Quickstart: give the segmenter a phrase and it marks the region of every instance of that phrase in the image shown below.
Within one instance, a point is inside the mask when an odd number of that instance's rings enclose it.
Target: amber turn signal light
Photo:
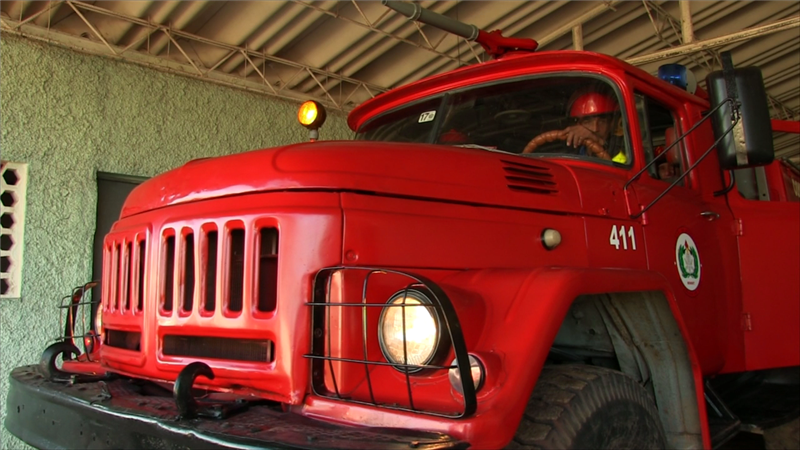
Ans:
[[[310,100],[303,103],[298,110],[298,122],[307,128],[313,130],[320,128],[326,120],[326,112],[324,107],[320,103]]]

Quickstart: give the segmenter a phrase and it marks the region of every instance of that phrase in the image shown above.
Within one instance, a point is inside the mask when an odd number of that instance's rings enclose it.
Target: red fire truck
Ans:
[[[90,284],[77,289],[62,303],[65,337],[46,349],[38,366],[19,367],[11,373],[5,426],[23,441],[40,448],[696,448],[718,446],[744,427],[763,429],[797,417],[800,356],[800,209],[797,166],[773,158],[771,124],[759,70],[729,67],[708,76],[707,91],[690,92],[685,70],[669,65],[659,78],[609,56],[584,52],[534,52],[536,42],[468,29],[497,60],[462,68],[392,90],[360,105],[348,117],[356,138],[350,141],[316,141],[190,162],[144,183],[133,191],[104,243],[103,278],[92,301]],[[300,121],[315,131],[325,118],[320,105],[312,102],[301,109]],[[800,132],[796,123],[774,122],[776,130]],[[90,326],[80,322],[91,308]]]

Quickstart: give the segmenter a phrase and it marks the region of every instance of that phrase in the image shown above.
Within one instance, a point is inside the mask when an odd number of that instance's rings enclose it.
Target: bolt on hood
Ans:
[[[577,184],[570,170],[555,162],[484,150],[437,145],[354,141],[326,141],[259,150],[224,157],[196,160],[148,180],[133,190],[122,209],[121,218],[163,207],[214,198],[258,192],[300,190],[359,191],[384,195],[423,198],[434,200],[571,212],[580,212],[580,201]],[[524,179],[526,173],[544,173],[556,187],[555,192],[545,193],[511,187],[521,174]]]

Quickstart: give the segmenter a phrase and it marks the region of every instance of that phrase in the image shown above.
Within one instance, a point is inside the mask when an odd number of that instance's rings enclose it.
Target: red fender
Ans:
[[[473,448],[501,448],[511,441],[555,337],[573,301],[581,295],[623,292],[662,291],[665,296],[686,344],[694,377],[704,447],[711,448],[706,416],[701,371],[670,286],[664,277],[655,272],[620,269],[585,269],[544,267],[535,270],[519,269],[498,269],[470,270],[450,275],[439,281],[456,308],[470,353],[476,354],[486,365],[486,384],[477,394],[478,408],[475,414],[465,419],[448,419],[345,403],[313,396],[307,397],[305,404],[291,409],[306,416],[322,418],[351,425],[407,428],[440,432],[470,442]]]
[[[496,358],[501,375],[488,373],[493,367],[487,367],[487,392],[480,392],[478,398],[478,415],[496,416],[496,442],[503,446],[512,439],[550,348],[573,301],[582,295],[622,292],[661,291],[665,296],[687,348],[693,373],[704,447],[711,447],[706,417],[702,373],[671,287],[665,278],[656,272],[621,269],[593,269],[545,267],[534,270],[494,269],[461,272],[442,280],[443,287],[450,293],[449,287],[474,292],[486,301],[485,322],[474,353],[490,361]],[[464,325],[465,334],[469,335],[468,325]],[[494,377],[497,387],[489,385]],[[459,304],[457,297],[452,299],[455,305]]]

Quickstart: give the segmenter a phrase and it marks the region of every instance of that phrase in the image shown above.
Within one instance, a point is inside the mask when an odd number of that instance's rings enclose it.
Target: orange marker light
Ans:
[[[313,124],[318,115],[318,111],[316,102],[312,101],[305,101],[301,106],[298,112],[298,119],[301,124],[307,127]]]
[[[316,130],[322,126],[326,119],[326,112],[324,107],[320,103],[310,100],[303,103],[298,110],[298,120],[300,124],[311,130]]]

